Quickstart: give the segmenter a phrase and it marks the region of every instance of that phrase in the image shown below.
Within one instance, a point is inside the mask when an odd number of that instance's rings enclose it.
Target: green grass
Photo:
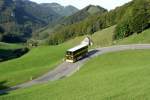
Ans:
[[[126,67],[128,68],[130,67],[134,69],[136,66],[139,67],[141,62],[144,65],[140,65],[144,68],[145,65],[149,65],[146,60],[150,58],[145,59],[144,57],[148,57],[146,56],[149,55],[149,51],[144,50],[144,53],[143,51],[131,52],[131,51],[123,53],[127,60],[115,59],[123,56],[119,53],[112,53],[104,55],[101,57],[96,58],[85,65],[85,68],[83,69],[78,73],[72,77],[63,80],[50,83],[50,84],[32,88],[28,90],[19,90],[19,92],[13,92],[12,94],[8,95],[8,98],[16,98],[15,95],[21,98],[21,99],[29,93],[31,93],[31,95],[27,96],[29,99],[34,100],[36,93],[40,94],[41,92],[43,98],[48,99],[52,98],[56,99],[57,92],[59,95],[61,91],[63,93],[57,97],[61,100],[61,96],[64,100],[64,98],[70,98],[74,99],[74,96],[78,98],[83,100],[87,98],[90,95],[92,95],[92,92],[89,94],[84,91],[77,95],[73,95],[77,92],[80,92],[80,90],[76,89],[76,85],[77,84],[82,85],[79,88],[87,90],[87,92],[89,92],[88,88],[81,87],[85,85],[85,87],[91,84],[91,83],[87,81],[90,80],[90,78],[93,78],[92,75],[103,75],[101,74],[94,74],[93,70],[98,68],[100,73],[104,73],[105,72],[101,72],[102,68],[106,66],[110,66],[112,71],[114,66],[119,66],[124,69],[125,66],[119,61],[124,61],[124,63],[128,63]],[[30,52],[20,58],[0,63],[0,85],[0,89],[3,88],[12,86],[31,80],[31,78],[35,78],[45,73],[54,68],[60,63],[61,63],[64,56],[65,52],[68,48],[72,47],[78,44],[83,40],[85,36],[81,36],[70,40],[58,46],[43,46],[32,49]],[[101,47],[105,46],[109,46],[114,44],[112,37],[113,37],[114,33],[115,26],[102,30],[97,32],[91,36],[90,36],[94,42],[94,44],[91,48]],[[142,34],[136,35],[134,35],[125,39],[117,41],[116,45],[117,44],[121,44],[140,43],[149,43],[149,34],[150,30],[145,30]],[[0,48],[9,49],[20,48],[21,46],[16,44],[12,44],[0,43]],[[96,82],[95,86],[98,85],[98,84],[105,85],[100,82],[101,81],[106,81],[104,77],[100,80]],[[137,62],[133,65],[132,66],[133,62],[128,62],[135,60],[135,58],[133,54],[132,56],[132,52],[136,57],[137,55]],[[69,90],[66,90],[66,93],[62,91],[66,89],[68,84],[71,84]],[[94,91],[98,92],[96,90],[92,90],[94,95],[96,99],[98,94],[95,94],[94,93]],[[70,97],[65,97],[65,95],[70,92]],[[137,54],[144,55],[146,55],[140,58]],[[98,99],[99,98],[103,98],[104,97],[100,95],[101,94],[101,90]],[[91,74],[86,76],[84,73],[86,74],[86,72]],[[57,88],[57,84],[59,86],[58,87],[62,86],[62,88]],[[116,83],[112,83],[114,87]],[[105,61],[101,60],[105,58],[106,61]],[[86,80],[83,79],[84,77],[88,79]],[[87,84],[82,83],[82,82],[87,82]],[[42,94],[42,92],[43,91],[46,94]],[[48,92],[49,94],[46,93],[44,91]],[[107,62],[109,59],[111,61]],[[120,62],[118,64],[117,60]],[[95,81],[94,79],[90,81]],[[114,80],[113,78],[110,82]],[[3,81],[5,83],[1,84]],[[70,88],[73,86],[75,88]],[[93,89],[94,89],[94,84],[93,85]],[[103,77],[105,76],[101,76],[99,77]],[[76,84],[72,84],[75,82]],[[108,86],[110,85],[106,83]],[[47,90],[47,88],[49,89],[51,90]],[[38,92],[35,90],[39,90]],[[84,94],[83,96],[80,94]],[[33,98],[31,97],[33,94]],[[119,54],[118,56],[116,55]],[[85,70],[87,71],[82,71]],[[103,70],[106,71],[108,70]],[[66,86],[64,85],[67,84]],[[75,92],[72,91],[74,90]],[[114,90],[117,91],[119,90]],[[21,93],[23,94],[18,94]]]
[[[113,44],[113,38],[115,26],[113,26],[108,28],[107,28],[97,32],[92,35],[91,37],[94,43],[93,48],[96,47],[100,47],[109,46]]]
[[[0,62],[3,61],[15,58],[18,57],[16,56],[20,54],[21,56],[23,53],[21,55],[21,49],[26,47],[22,44],[16,44],[6,43],[0,42]],[[19,53],[15,53],[14,54],[15,50],[19,49],[20,49],[20,53],[18,52]]]
[[[47,72],[52,69],[57,65],[62,62],[62,60],[64,57],[65,51],[69,48],[74,46],[80,43],[85,37],[86,36],[82,36],[70,40],[65,43],[62,44],[58,46],[44,46],[32,49],[30,52],[20,58],[12,60],[6,62],[0,63],[0,82],[6,81],[5,85],[4,83],[3,85],[8,86],[8,87],[28,81],[32,78],[35,78]],[[94,46],[98,45],[98,43],[104,44],[106,45],[107,44],[107,40],[105,44],[105,41],[103,41],[109,39],[105,36],[106,37],[102,37],[101,36],[102,42],[96,40],[98,39],[97,36],[100,36],[107,34],[107,30],[103,30],[100,34],[100,32],[95,33],[98,35],[93,35],[92,37],[95,43],[96,42],[97,42]],[[13,48],[18,46],[14,44],[15,45],[10,45],[9,49],[10,48]],[[5,48],[7,47],[8,50],[8,46],[5,47]],[[3,88],[2,86],[0,87]],[[8,43],[7,45],[9,45]],[[4,48],[4,46],[2,47]]]
[[[65,54],[65,51],[69,48],[79,43],[83,37],[79,37],[81,38],[76,38],[69,41],[61,45],[57,46],[43,46],[32,49],[30,52],[19,58],[12,60],[0,63],[0,83],[4,81],[6,82],[4,84],[0,84],[0,90],[1,88],[5,88],[4,86],[10,87],[11,86],[25,82],[37,77],[47,72],[52,69],[57,65],[62,62]]]
[[[101,47],[109,46],[113,45],[113,38],[115,26],[114,26],[107,28],[94,33],[93,35],[86,35],[88,36],[92,39],[93,43],[93,46],[90,48],[94,48]],[[86,36],[82,36],[78,37],[75,39],[75,41],[79,41],[79,42],[83,40]],[[72,41],[73,43],[74,41],[74,40]],[[70,42],[69,40],[68,44]]]
[[[150,57],[150,50],[134,50],[129,51],[124,51],[112,53],[105,54],[92,59],[82,67],[80,71],[76,73],[72,76],[71,77],[60,80],[46,84],[42,85],[38,85],[30,88],[14,91],[7,95],[2,96],[1,95],[0,100],[146,100],[150,99],[150,79],[150,74],[149,69],[150,71],[150,65],[149,61]]]
[[[148,29],[139,34],[134,34],[126,38],[120,40],[114,41],[113,38],[115,27],[116,26],[112,26],[112,27],[107,28],[103,30],[97,32],[92,35],[91,37],[94,43],[94,44],[93,48],[97,47],[101,47],[115,45],[131,44],[141,44],[150,43],[150,29]]]
[[[23,45],[21,44],[12,44],[8,43],[0,42],[0,49],[6,50],[11,49],[18,49],[23,47]]]
[[[52,69],[61,62],[64,56],[65,51],[69,48],[74,46],[78,44],[83,40],[85,36],[81,36],[70,40],[58,46],[44,46],[32,49],[29,53],[20,58],[12,60],[6,62],[0,63],[0,82],[6,81],[7,82],[3,85],[9,86],[12,86],[18,84],[28,81],[32,78],[35,78],[43,74]],[[95,44],[91,47],[93,48],[107,46],[109,46],[113,44],[113,39],[112,39],[114,32],[115,26],[102,30],[97,32],[91,36],[90,36],[92,39],[94,43]],[[0,48],[9,49],[20,48],[21,46],[22,45],[14,44],[0,43]],[[144,40],[148,43],[150,41],[146,41],[149,39],[148,36],[149,30],[148,30],[144,32],[143,31],[144,35],[140,34],[141,35],[147,40]],[[126,38],[126,40],[121,40],[117,43],[124,44],[122,43],[127,43],[126,41],[128,41],[132,37]],[[121,41],[125,41],[126,42],[123,42]],[[146,33],[148,35],[145,35]],[[138,36],[140,37],[142,36]]]
[[[135,34],[122,40],[117,41],[117,44],[139,44],[146,43],[150,43],[150,29],[148,29],[139,34]]]

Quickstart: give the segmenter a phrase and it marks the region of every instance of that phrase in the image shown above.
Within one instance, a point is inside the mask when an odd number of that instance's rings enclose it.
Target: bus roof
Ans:
[[[82,44],[78,45],[68,50],[69,52],[73,52],[86,46],[89,46],[86,44]]]

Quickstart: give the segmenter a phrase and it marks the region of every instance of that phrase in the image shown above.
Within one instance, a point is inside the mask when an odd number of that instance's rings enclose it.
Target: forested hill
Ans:
[[[0,41],[9,42],[24,42],[34,34],[31,33],[35,32],[35,37],[41,37],[47,40],[46,42],[53,45],[61,43],[73,37],[74,37],[87,34],[92,34],[97,31],[111,26],[116,25],[114,39],[121,39],[129,36],[135,33],[139,33],[148,28],[150,28],[150,0],[133,0],[130,2],[126,4],[108,12],[107,10],[101,7],[97,6],[90,5],[81,10],[76,9],[75,7],[71,6],[64,7],[56,3],[48,4],[39,4],[32,2],[28,0],[0,0]],[[35,30],[40,29],[45,32],[37,32],[37,35],[35,31]],[[49,27],[57,25],[51,30]]]
[[[78,22],[79,23],[68,24],[70,25],[64,25],[60,27],[54,31],[54,34],[51,34],[48,40],[49,44],[58,44],[64,42],[64,41],[76,36],[88,34],[92,34],[97,31],[117,24],[115,32],[114,39],[120,39],[131,35],[135,33],[139,33],[148,28],[150,28],[150,0],[134,0],[126,4],[108,12],[92,14],[92,16],[89,16],[83,20]]]
[[[0,0],[0,38],[1,36],[0,41],[11,42],[21,42],[26,41],[27,38],[31,37],[32,34],[31,33],[35,30],[45,26],[49,24],[54,24],[59,19],[62,17],[67,16],[76,12],[77,10],[76,8],[64,7],[65,10],[69,9],[71,11],[66,14],[64,10],[64,13],[60,13],[56,11],[55,11],[53,7],[50,7],[54,4],[51,4],[51,6],[46,6],[42,4],[38,4],[30,1],[28,0]],[[59,7],[63,7],[61,6],[57,6],[59,10]]]
[[[65,24],[63,25],[68,25],[76,23],[81,21],[87,18],[88,16],[98,13],[103,14],[101,13],[107,12],[107,10],[99,6],[90,5],[82,9],[76,13],[72,15],[67,17],[64,19],[63,19],[61,23]]]
[[[35,40],[39,39],[37,40],[43,40],[43,39],[48,37],[49,34],[52,35],[50,34],[55,35],[55,32],[57,35],[56,31],[61,30],[62,30],[67,26],[69,26],[73,24],[78,23],[84,20],[90,16],[92,16],[96,14],[101,14],[107,12],[107,10],[99,6],[90,5],[86,7],[71,15],[60,19],[58,22],[59,23],[55,26],[48,25],[50,26],[43,28],[45,29],[41,29],[36,32],[34,32],[33,36],[34,40],[37,39]],[[55,9],[58,10],[60,9]],[[77,27],[79,26],[74,26]],[[70,33],[72,33],[71,31]],[[54,34],[53,33],[54,31]],[[62,39],[63,41],[63,38]]]

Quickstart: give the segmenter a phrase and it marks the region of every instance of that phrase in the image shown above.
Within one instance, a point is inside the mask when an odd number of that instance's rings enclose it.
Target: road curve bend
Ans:
[[[32,86],[36,84],[40,84],[45,83],[49,81],[52,81],[57,80],[62,78],[67,77],[71,75],[77,71],[81,68],[83,64],[92,58],[93,58],[100,55],[110,52],[114,52],[126,50],[130,50],[145,49],[150,49],[150,44],[134,44],[130,45],[121,45],[106,47],[94,49],[89,51],[88,56],[75,63],[72,63],[64,62],[57,67],[53,70],[47,73],[42,76],[41,76],[38,78],[28,82],[18,85],[15,86],[4,90],[0,90],[0,94],[7,93],[10,91],[18,89],[25,88]]]

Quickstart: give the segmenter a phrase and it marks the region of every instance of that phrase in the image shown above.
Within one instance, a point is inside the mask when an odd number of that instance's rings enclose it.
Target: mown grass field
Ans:
[[[65,53],[65,51],[69,48],[74,46],[80,43],[85,37],[86,36],[82,36],[70,40],[58,46],[43,46],[32,49],[30,52],[20,58],[4,62],[0,63],[0,82],[4,83],[2,84],[0,84],[0,87],[3,88],[12,86],[28,81],[37,77],[45,73],[54,68],[60,63],[61,63],[64,57]],[[96,33],[96,34],[92,36],[93,42],[94,40],[94,44],[93,48],[97,46],[98,45],[104,46],[109,45],[112,40],[110,38],[112,37],[106,37],[109,36],[105,34],[110,33],[112,34],[113,33],[108,31],[112,31],[114,27],[112,27],[110,28],[106,29]],[[16,48],[20,46],[13,44],[15,45],[6,44],[11,46],[9,48]],[[8,46],[4,47],[3,45],[3,48],[7,48],[8,49]],[[99,37],[101,38],[98,38]]]
[[[135,34],[122,40],[118,40],[117,43],[118,44],[139,44],[146,43],[150,43],[150,29],[148,29],[139,34]]]
[[[134,44],[145,44],[150,43],[150,29],[148,29],[139,34],[133,34],[133,35],[123,39],[115,41],[113,39],[114,34],[115,26],[114,26],[107,28],[103,30],[96,32],[94,34],[90,36],[94,43],[94,46],[93,44],[92,48],[103,47],[114,45],[119,45]]]
[[[65,54],[65,51],[69,48],[79,43],[77,42],[79,41],[83,38],[76,38],[72,40],[71,40],[68,42],[58,46],[43,46],[31,49],[31,51],[23,56],[19,58],[0,63],[0,89],[7,87],[14,86],[14,85],[22,83],[28,81],[37,77],[47,72],[55,67],[60,63],[62,62]]]
[[[54,82],[41,86],[34,87],[30,89],[21,90],[14,92],[6,97],[4,96],[5,99],[16,100],[20,100],[20,99],[24,100],[23,97],[26,96],[31,100],[38,100],[38,98],[37,94],[41,94],[41,98],[42,97],[49,100],[51,98],[55,98],[51,100],[53,100],[57,99],[62,100],[72,98],[71,100],[74,100],[74,96],[78,99],[86,100],[89,96],[93,94],[95,95],[96,100],[97,98],[101,98],[105,97],[104,93],[102,97],[101,95],[101,91],[99,90],[100,96],[97,94],[94,94],[96,92],[97,93],[97,90],[94,90],[94,85],[96,86],[99,84],[103,86],[101,87],[106,87],[102,85],[108,85],[109,88],[109,84],[104,82],[108,77],[102,79],[98,81],[95,81],[94,76],[95,76],[96,80],[97,80],[98,76],[103,77],[102,74],[96,74],[96,76],[94,73],[92,68],[99,68],[100,73],[105,73],[100,71],[101,67],[109,66],[113,68],[111,69],[107,69],[114,72],[113,67],[117,66],[123,68],[122,73],[126,72],[123,67],[128,67],[126,68],[133,67],[130,69],[137,70],[136,67],[141,66],[145,69],[143,62],[146,66],[149,65],[147,56],[149,55],[149,51],[148,50],[144,50],[142,51],[135,51],[137,52],[130,51],[126,52],[114,53],[107,54],[101,57],[96,58],[84,66],[90,66],[88,67],[83,69],[75,75],[67,79],[62,80]],[[56,46],[42,46],[35,48],[33,48],[30,52],[23,56],[19,58],[12,60],[0,63],[0,89],[5,88],[28,81],[41,75],[51,70],[57,66],[58,64],[62,62],[64,57],[65,51],[69,48],[74,46],[78,44],[83,40],[85,36],[81,36],[70,40],[60,45]],[[94,44],[91,48],[101,47],[106,46],[122,44],[149,43],[150,41],[149,34],[150,30],[145,30],[142,34],[136,35],[131,36],[123,40],[113,41],[113,37],[115,26],[97,32],[91,36],[89,36],[93,39]],[[5,45],[0,45],[0,48],[4,48],[8,49],[15,48],[19,48],[20,46],[15,44],[11,45],[7,44],[8,45],[4,44]],[[77,91],[80,93],[80,89],[76,89],[76,87],[87,90],[88,93],[90,89],[92,90],[92,86],[93,86],[93,92],[92,91],[91,94],[86,93],[86,91],[82,91],[81,93],[85,92],[85,95],[81,96],[80,95],[80,94],[76,95]],[[91,84],[88,80],[97,82],[96,84],[91,85],[91,88],[86,88],[82,87],[83,86],[87,87]],[[119,53],[122,53],[126,58],[126,60],[122,58],[124,60],[117,59],[113,59],[117,56],[118,58],[123,56]],[[66,89],[67,89],[67,85],[65,86],[64,84],[71,84],[69,90],[66,91],[66,93],[62,91]],[[119,81],[112,82],[115,79],[110,80],[110,85],[111,85],[111,81],[113,87],[117,85],[114,85]],[[88,72],[90,76],[82,74]],[[102,63],[101,59],[104,59],[107,60]],[[65,96],[70,92],[70,97]],[[85,80],[81,78],[83,77],[84,79],[84,75],[87,80]],[[120,73],[119,75],[121,74],[121,69],[118,69]],[[137,62],[129,62],[136,60],[137,60]],[[142,95],[146,95],[144,91]],[[57,95],[58,94],[62,94],[57,97],[56,99]],[[87,81],[87,84],[82,83]],[[112,92],[118,91],[120,90],[115,90]],[[105,83],[101,84],[101,82],[102,81]],[[139,53],[142,56],[138,56]],[[92,77],[93,79],[94,80],[90,80]],[[109,95],[111,100],[112,97]],[[75,86],[77,84],[81,84],[79,85]],[[63,87],[60,89],[61,85]],[[111,87],[110,89],[115,89]],[[132,58],[133,59],[128,59],[128,58]],[[82,71],[82,70],[86,70],[87,71]],[[101,70],[104,71],[108,71],[106,70]],[[117,76],[117,77],[121,77],[122,76]],[[122,61],[123,63],[119,62]],[[105,76],[109,76],[109,73],[108,75]],[[128,77],[127,74],[126,77]],[[76,79],[76,81],[73,80]],[[75,82],[76,84],[73,84]],[[142,78],[145,76],[141,77]],[[70,83],[67,82],[72,82]],[[105,90],[104,88],[103,91]],[[51,94],[48,93],[50,92]],[[122,94],[117,94],[120,95]],[[107,94],[106,97],[108,96]],[[11,98],[16,98],[14,99]]]
[[[100,47],[109,46],[113,44],[113,38],[115,27],[116,26],[112,26],[112,27],[107,28],[97,32],[92,35],[91,38],[92,39],[94,43],[93,48]]]
[[[149,77],[150,79],[150,74],[149,69],[150,71],[150,65],[149,61],[150,57],[150,50],[132,50],[130,51],[124,51],[112,53],[105,54],[92,59],[82,67],[80,71],[76,73],[72,76],[71,77],[60,80],[53,82],[51,82],[47,84],[34,86],[30,88],[14,91],[7,95],[0,96],[0,100],[149,100],[150,98],[150,85],[149,87],[150,82]]]
[[[15,49],[22,48],[24,46],[21,44],[13,44],[0,42],[0,49],[5,49],[6,50],[11,49]]]

